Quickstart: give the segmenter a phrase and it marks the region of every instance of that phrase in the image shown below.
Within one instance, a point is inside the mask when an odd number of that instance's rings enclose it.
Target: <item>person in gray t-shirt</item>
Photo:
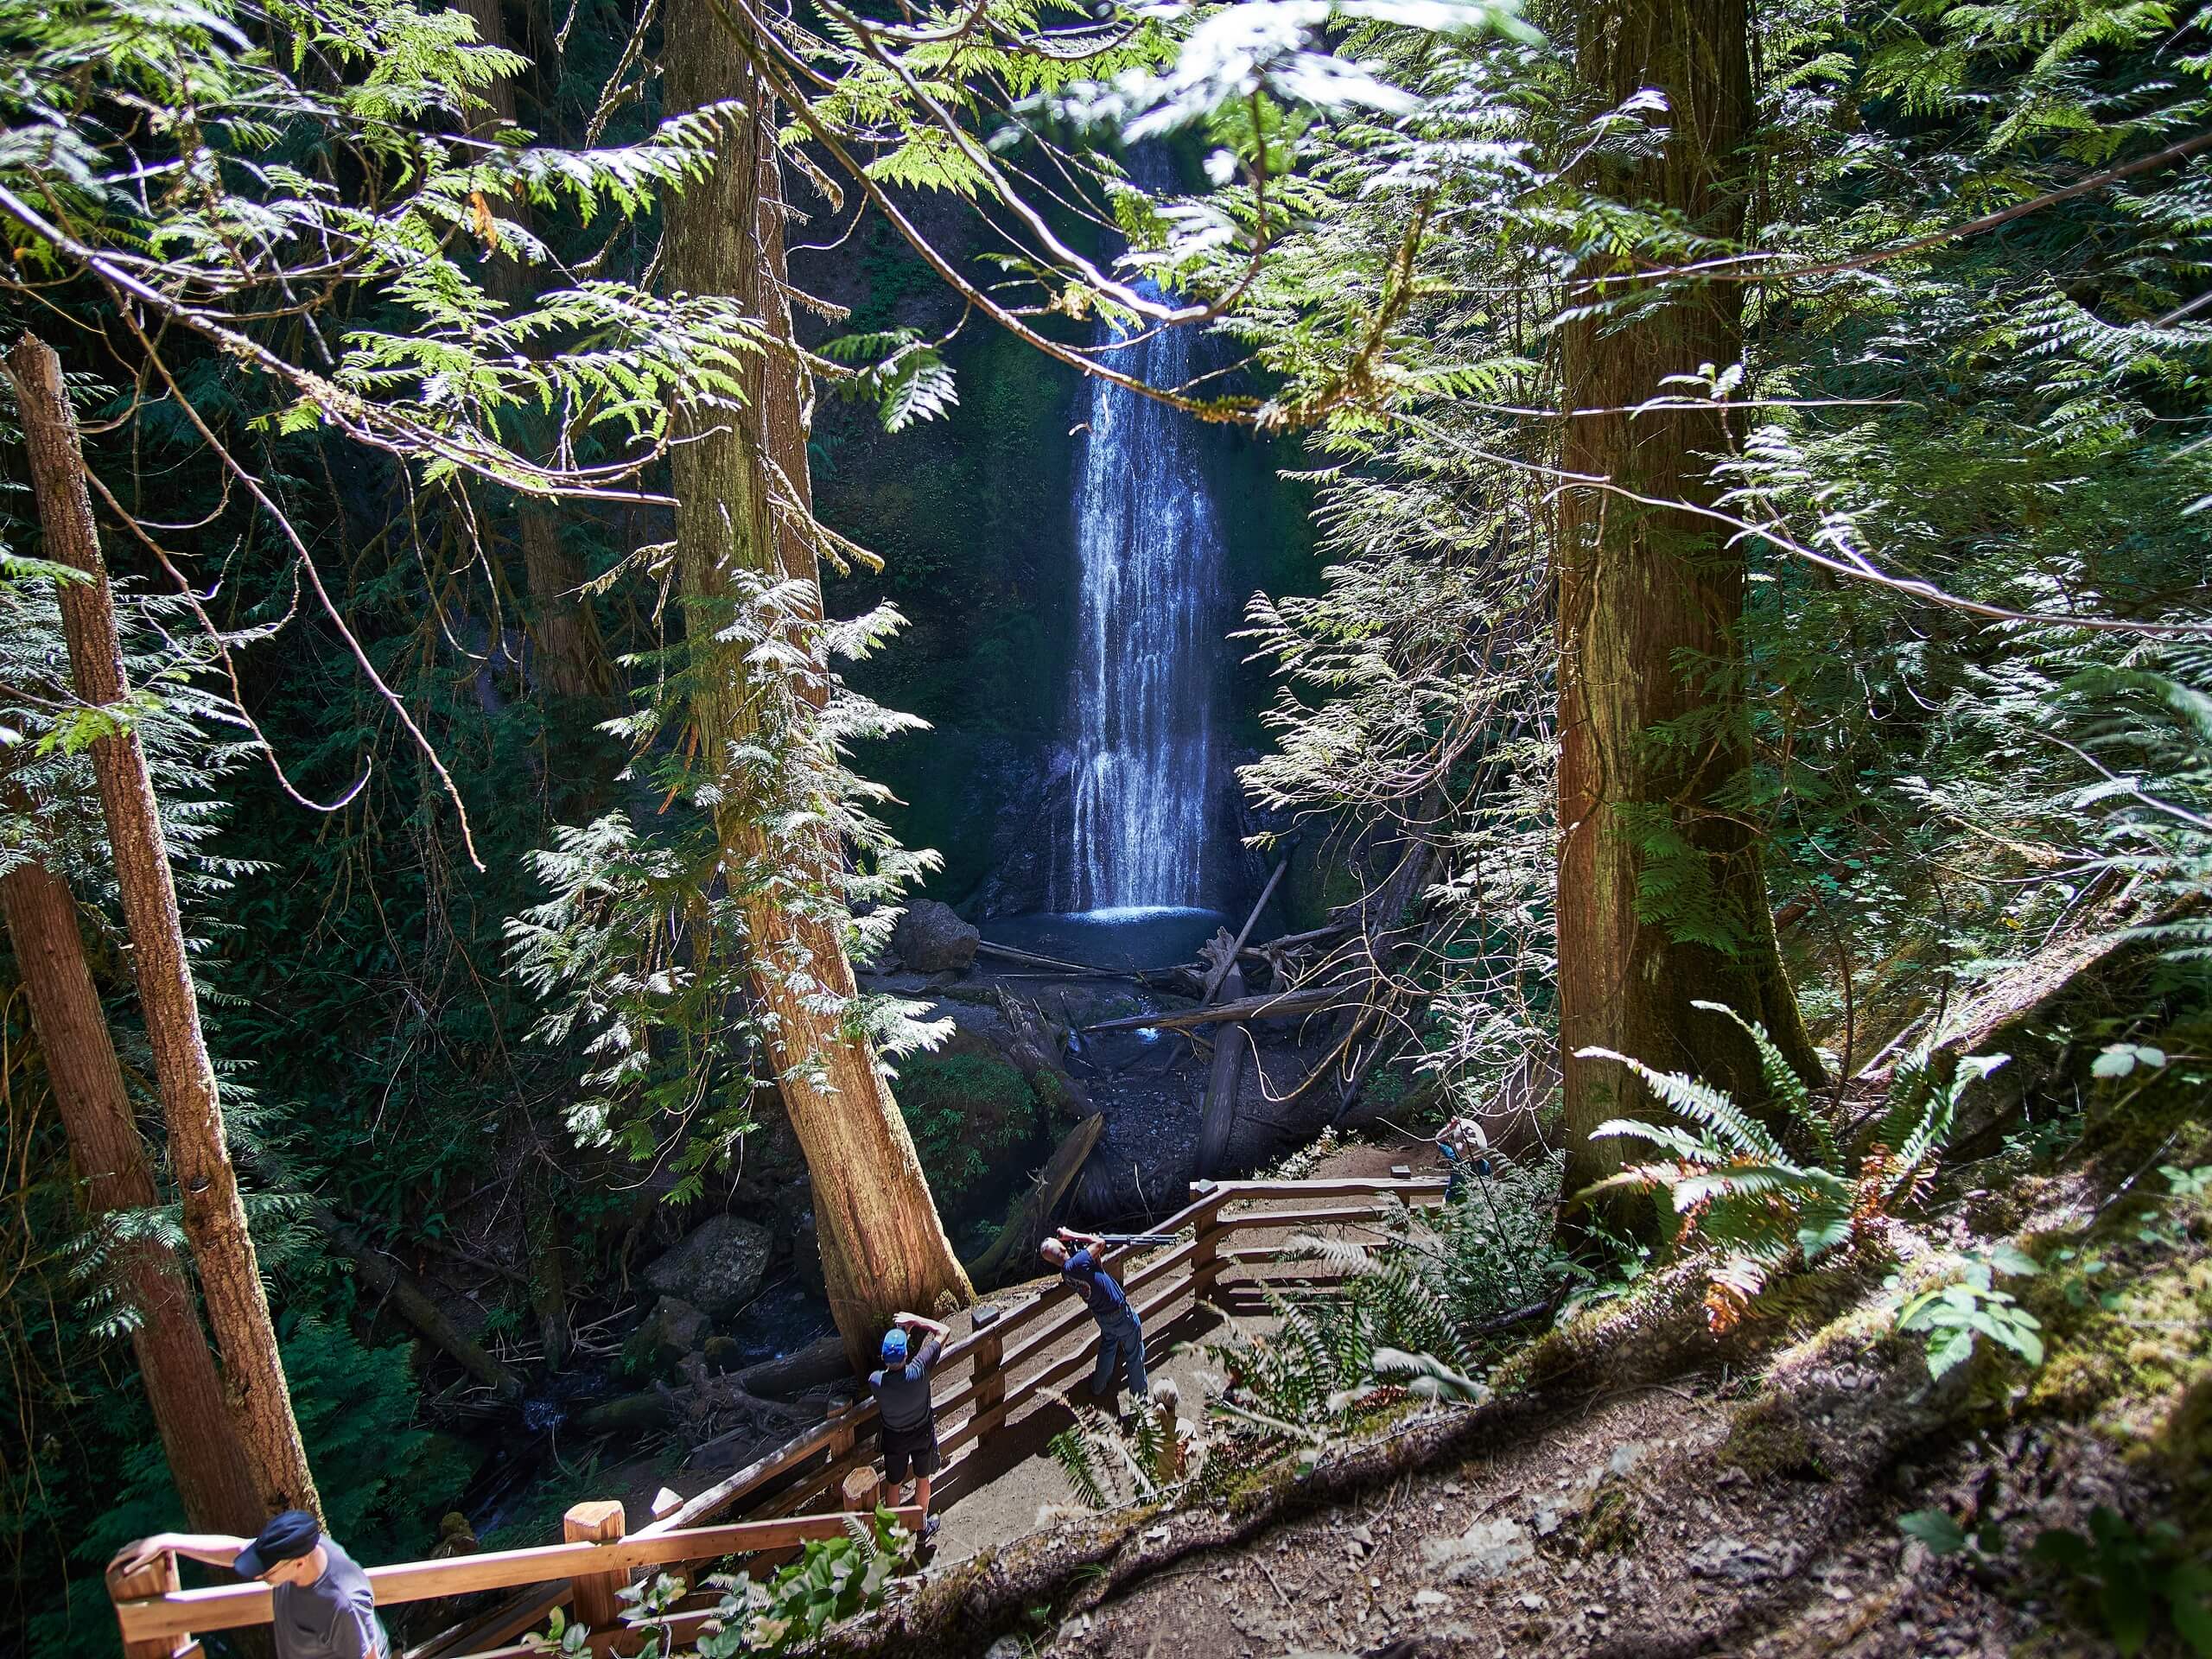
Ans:
[[[914,1477],[914,1501],[925,1512],[925,1536],[936,1530],[937,1517],[928,1515],[931,1480],[941,1463],[936,1437],[931,1376],[950,1331],[943,1323],[904,1311],[898,1313],[880,1346],[884,1367],[868,1374],[867,1382],[879,1408],[887,1483],[896,1495],[906,1482],[910,1468]],[[922,1338],[918,1351],[910,1351],[914,1338]]]
[[[295,1510],[279,1513],[251,1541],[224,1535],[158,1534],[128,1548],[116,1557],[118,1567],[132,1571],[167,1551],[261,1580],[271,1588],[273,1635],[278,1659],[390,1659],[390,1640],[374,1611],[373,1591],[363,1570],[341,1547],[324,1535],[314,1515]]]

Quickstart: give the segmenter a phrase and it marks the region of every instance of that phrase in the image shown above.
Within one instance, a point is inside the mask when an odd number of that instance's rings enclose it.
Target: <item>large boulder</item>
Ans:
[[[893,945],[902,963],[911,971],[920,974],[965,971],[973,961],[981,938],[977,928],[963,920],[948,906],[936,900],[918,899],[908,907],[893,934]]]
[[[767,1228],[725,1213],[711,1217],[674,1245],[645,1270],[645,1282],[664,1295],[683,1299],[714,1319],[731,1316],[753,1298],[765,1276],[772,1250],[772,1236]]]

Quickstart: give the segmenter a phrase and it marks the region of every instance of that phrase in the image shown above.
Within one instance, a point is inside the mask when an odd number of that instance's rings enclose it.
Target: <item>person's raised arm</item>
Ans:
[[[1104,1242],[1100,1235],[1082,1232],[1067,1227],[1062,1227],[1057,1230],[1058,1236],[1065,1243],[1083,1248],[1094,1248],[1103,1245]]]
[[[226,1535],[203,1535],[163,1532],[138,1541],[119,1551],[111,1566],[124,1572],[134,1572],[151,1563],[161,1553],[168,1552],[214,1567],[233,1568],[237,1555],[251,1543],[250,1539]]]
[[[942,1340],[950,1335],[949,1325],[932,1319],[909,1312],[901,1312],[894,1314],[894,1324],[927,1333]]]

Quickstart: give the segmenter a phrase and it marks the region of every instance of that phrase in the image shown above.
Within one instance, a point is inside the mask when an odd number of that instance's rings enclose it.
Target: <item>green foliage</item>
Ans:
[[[1188,1497],[1207,1465],[1206,1447],[1185,1433],[1175,1413],[1180,1399],[1166,1379],[1157,1379],[1153,1398],[1136,1402],[1126,1423],[1116,1423],[1093,1405],[1077,1406],[1072,1424],[1048,1440],[1047,1452],[1059,1467],[1079,1501],[1096,1510],[1171,1502]]]
[[[1897,1310],[1895,1325],[1901,1333],[1928,1333],[1927,1363],[1931,1377],[1939,1378],[1972,1357],[1978,1341],[1986,1339],[2016,1354],[2031,1368],[2043,1363],[2044,1350],[2040,1321],[1995,1284],[1997,1275],[2031,1276],[2041,1271],[2035,1262],[2015,1249],[2001,1246],[1959,1259],[1953,1275],[1907,1298]],[[1893,1277],[1888,1283],[1893,1289],[1900,1281]]]
[[[849,1516],[846,1536],[804,1542],[799,1558],[762,1581],[746,1573],[708,1575],[704,1585],[721,1592],[714,1623],[690,1646],[671,1641],[657,1623],[684,1599],[690,1586],[683,1579],[664,1572],[621,1592],[645,1637],[639,1659],[738,1659],[739,1655],[779,1655],[818,1637],[830,1625],[884,1604],[893,1580],[912,1567],[915,1543],[890,1510],[880,1507],[870,1522]],[[541,1654],[569,1656],[588,1654],[588,1630],[567,1620],[564,1609],[554,1609],[546,1631],[525,1638]]]
[[[579,467],[536,462],[503,441],[501,413],[559,414],[575,442],[602,426],[619,442],[655,439],[672,403],[731,400],[760,337],[756,324],[728,301],[657,295],[606,277],[578,282],[519,307],[494,302],[461,251],[502,248],[537,264],[547,251],[528,228],[495,214],[493,202],[633,217],[703,171],[728,111],[707,111],[671,122],[645,143],[597,151],[471,141],[465,112],[484,108],[483,87],[522,66],[510,54],[474,46],[466,13],[387,0],[352,0],[343,8],[284,8],[279,30],[290,61],[251,39],[234,7],[79,3],[10,10],[10,74],[0,86],[0,179],[22,271],[81,270],[125,291],[162,321],[252,364],[293,400],[269,417],[280,433],[332,428],[422,464],[426,480],[474,475],[546,489],[601,489],[639,465]],[[376,306],[346,321],[335,363],[315,371],[261,342],[251,320],[308,268],[327,292],[354,288]],[[360,188],[340,191],[300,149],[303,140],[346,154]],[[127,137],[101,115],[115,103],[148,115]],[[165,175],[192,186],[146,194],[141,181]]]
[[[1036,1091],[1014,1067],[992,1055],[973,1053],[913,1057],[900,1065],[894,1091],[938,1207],[949,1213],[960,1210],[1007,1156],[1034,1138],[1040,1120]]]
[[[892,1580],[912,1567],[915,1542],[888,1510],[879,1507],[870,1525],[849,1517],[846,1537],[806,1542],[799,1558],[762,1583],[742,1573],[733,1579],[711,1578],[708,1582],[723,1592],[719,1611],[725,1628],[717,1634],[702,1637],[697,1649],[702,1659],[732,1659],[740,1653],[779,1653],[818,1637],[830,1624],[883,1603]]]
[[[887,605],[850,621],[820,618],[812,584],[734,571],[721,626],[697,645],[644,709],[614,724],[648,758],[639,766],[669,797],[688,793],[697,814],[649,838],[619,814],[555,832],[554,845],[530,861],[551,897],[508,921],[508,953],[518,976],[548,1007],[532,1035],[550,1046],[580,1043],[593,1063],[569,1120],[578,1138],[651,1160],[672,1136],[682,1144],[676,1198],[691,1197],[752,1126],[753,1069],[769,1052],[755,1021],[762,982],[772,979],[890,1058],[942,1041],[950,1024],[919,1021],[920,1005],[898,998],[839,994],[803,955],[768,956],[747,925],[746,904],[764,902],[837,925],[856,956],[879,953],[897,918],[888,903],[936,860],[900,848],[873,812],[888,791],[854,773],[845,759],[852,744],[917,726],[848,689],[831,664],[870,654],[901,620]],[[770,663],[819,691],[819,702],[763,690],[763,711],[721,757],[653,752],[660,731],[687,727],[695,676],[728,671],[728,652],[756,666]],[[739,814],[760,829],[760,845],[741,859],[724,830],[723,814]],[[824,837],[854,854],[825,868],[815,851]],[[713,608],[702,606],[690,623],[703,632]]]
[[[2087,1536],[2071,1529],[2047,1529],[2039,1535],[2031,1550],[2031,1559],[2050,1568],[2082,1592],[2099,1624],[2122,1655],[2141,1653],[2162,1625],[2196,1656],[2212,1655],[2212,1569],[2185,1548],[2180,1529],[2162,1520],[2139,1529],[2110,1508],[2099,1505],[2091,1513]]]
[[[1967,1087],[2005,1063],[2004,1055],[1939,1060],[1932,1044],[1897,1065],[1884,1110],[1867,1146],[1846,1169],[1840,1134],[1762,1028],[1719,1004],[1698,1001],[1694,1007],[1732,1019],[1752,1038],[1769,1093],[1811,1153],[1795,1154],[1772,1128],[1738,1105],[1727,1093],[1680,1073],[1665,1073],[1611,1050],[1586,1049],[1584,1057],[1611,1058],[1625,1065],[1687,1127],[1613,1119],[1593,1134],[1644,1141],[1673,1155],[1666,1160],[1629,1166],[1577,1194],[1579,1204],[1611,1191],[1667,1192],[1681,1224],[1678,1242],[1686,1248],[1703,1243],[1719,1252],[1709,1302],[1717,1320],[1738,1317],[1775,1272],[1875,1235],[1883,1224],[1919,1198],[1931,1181]],[[2009,1346],[2027,1339],[2018,1322],[1984,1310],[1986,1323],[2013,1333]]]

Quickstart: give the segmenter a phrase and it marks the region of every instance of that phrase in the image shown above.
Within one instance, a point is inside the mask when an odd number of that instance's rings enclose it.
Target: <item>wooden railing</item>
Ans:
[[[613,1632],[617,1625],[620,1591],[638,1569],[792,1548],[810,1540],[842,1536],[847,1517],[832,1514],[625,1535],[623,1505],[596,1502],[575,1505],[564,1518],[565,1543],[366,1568],[365,1573],[379,1607],[559,1581],[562,1590],[543,1605],[570,1600],[579,1621],[597,1630]],[[132,1573],[111,1569],[108,1580],[127,1659],[169,1659],[198,1651],[198,1635],[270,1623],[271,1591],[260,1582],[181,1591],[175,1556],[165,1554]],[[918,1508],[899,1510],[902,1523],[918,1530],[924,1519]]]
[[[410,1649],[405,1659],[512,1659],[515,1642],[564,1603],[592,1632],[594,1654],[626,1646],[615,1595],[636,1569],[793,1548],[842,1534],[845,1477],[874,1463],[875,1405],[865,1400],[749,1464],[632,1535],[620,1503],[579,1503],[565,1516],[563,1544],[367,1569],[378,1604],[423,1601],[497,1589],[527,1590],[489,1612],[465,1621]],[[1392,1201],[1414,1204],[1441,1200],[1442,1179],[1357,1179],[1203,1182],[1192,1186],[1192,1202],[1156,1230],[1192,1236],[1151,1250],[1121,1276],[1125,1294],[1147,1323],[1179,1298],[1217,1299],[1230,1269],[1277,1255],[1281,1246],[1234,1247],[1236,1234],[1373,1222]],[[1041,1395],[1084,1373],[1094,1361],[1090,1340],[1053,1356],[1090,1318],[1071,1287],[1057,1283],[1009,1306],[978,1307],[973,1331],[946,1345],[935,1373],[941,1383],[967,1363],[969,1380],[935,1402],[944,1478]],[[192,1634],[268,1623],[270,1592],[259,1584],[181,1592],[174,1558],[162,1558],[134,1575],[110,1577],[127,1659],[171,1659],[193,1649]],[[683,1640],[708,1614],[694,1607],[671,1621],[671,1639]],[[702,1524],[741,1506],[757,1518],[734,1524]],[[1134,1253],[1109,1248],[1105,1259],[1117,1265]],[[901,1520],[918,1530],[919,1511],[904,1510]]]

